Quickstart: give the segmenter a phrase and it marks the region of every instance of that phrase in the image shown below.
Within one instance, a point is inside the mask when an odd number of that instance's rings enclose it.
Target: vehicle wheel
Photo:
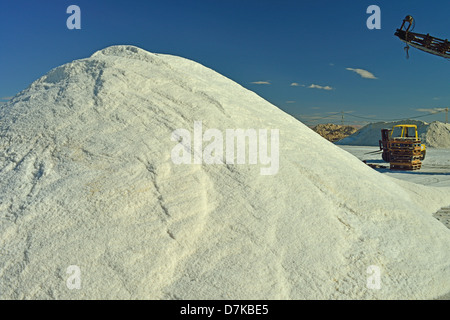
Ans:
[[[421,154],[420,160],[423,161],[425,159],[426,151],[425,149]]]

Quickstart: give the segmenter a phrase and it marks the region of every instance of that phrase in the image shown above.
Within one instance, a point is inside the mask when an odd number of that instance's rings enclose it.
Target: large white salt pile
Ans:
[[[394,125],[405,124],[412,124],[417,126],[419,137],[423,143],[425,143],[427,147],[436,148],[450,148],[450,124],[448,124],[436,121],[431,123],[424,122],[419,120],[403,120],[405,121],[387,122],[381,122],[371,123],[363,127],[353,134],[337,142],[338,145],[349,145],[372,146],[379,146],[379,140],[381,140],[381,129],[392,129]]]
[[[429,188],[395,180],[375,171],[255,94],[200,64],[178,57],[150,53],[132,46],[114,46],[52,70],[2,107],[0,115],[0,299],[357,299],[434,298],[450,292],[450,231],[431,215],[441,207],[450,204],[450,189]],[[178,142],[172,140],[172,133],[179,128],[194,132],[194,123],[200,121],[206,129],[279,129],[279,170],[271,175],[261,175],[264,164],[174,164],[170,155]]]
[[[437,121],[430,124],[425,136],[423,139],[429,147],[442,148],[450,148],[450,124],[438,122]]]

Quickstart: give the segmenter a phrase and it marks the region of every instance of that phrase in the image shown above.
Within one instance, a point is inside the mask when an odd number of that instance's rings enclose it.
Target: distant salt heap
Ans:
[[[379,146],[379,140],[381,140],[381,129],[385,128],[390,129],[395,125],[402,124],[412,124],[417,125],[418,130],[418,134],[423,143],[425,143],[427,147],[436,148],[450,148],[450,124],[448,124],[436,121],[431,123],[415,120],[404,120],[406,121],[386,122],[380,122],[368,124],[353,134],[335,143],[341,145]]]
[[[360,299],[433,298],[450,292],[450,231],[430,215],[441,207],[450,204],[450,190],[418,186],[392,179],[373,170],[252,92],[200,64],[179,57],[150,53],[132,46],[113,46],[97,52],[89,58],[75,61],[52,70],[1,107],[0,115],[0,299]],[[277,175],[261,175],[259,166],[250,164],[174,165],[170,156],[175,143],[170,134],[177,128],[193,129],[194,121],[202,121],[204,127],[223,131],[229,128],[280,129],[280,166]]]

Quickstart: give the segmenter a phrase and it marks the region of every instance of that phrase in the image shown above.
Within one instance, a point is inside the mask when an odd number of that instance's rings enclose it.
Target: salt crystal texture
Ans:
[[[435,298],[450,291],[450,230],[431,216],[439,208],[450,204],[450,189],[425,187],[394,179],[378,173],[249,90],[206,67],[184,58],[147,52],[132,46],[113,46],[97,52],[89,58],[75,61],[54,69],[2,106],[0,114],[0,299],[410,299]],[[193,130],[194,121],[202,121],[203,126],[224,131],[229,128],[280,129],[279,172],[273,175],[260,175],[260,164],[175,165],[169,156],[176,143],[171,140],[171,133],[178,128]],[[67,273],[71,265],[79,268],[80,289],[67,285],[73,274]],[[367,271],[380,270],[378,288],[369,285],[375,276]]]

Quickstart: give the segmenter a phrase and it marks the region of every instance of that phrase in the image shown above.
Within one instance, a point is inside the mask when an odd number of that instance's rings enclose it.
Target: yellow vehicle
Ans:
[[[381,129],[382,138],[379,142],[380,148],[383,151],[382,156],[383,160],[390,163],[390,169],[416,170],[421,168],[421,162],[425,159],[426,151],[426,146],[422,144],[418,134],[417,125],[400,124],[402,125],[396,125],[391,129]]]

